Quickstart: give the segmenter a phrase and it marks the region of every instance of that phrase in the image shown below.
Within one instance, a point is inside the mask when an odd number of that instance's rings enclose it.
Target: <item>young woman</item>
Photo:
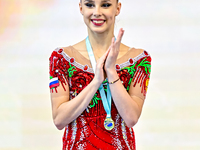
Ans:
[[[121,3],[116,0],[82,0],[79,4],[80,10],[88,30],[88,37],[82,41],[72,46],[58,48],[52,52],[50,59],[50,83],[53,119],[56,126],[59,130],[65,128],[63,139],[63,150],[68,149],[110,149],[128,149],[135,150],[135,141],[134,132],[132,128],[137,122],[140,116],[145,98],[150,74],[151,58],[147,52],[141,49],[131,48],[121,43],[124,30],[120,29],[118,36],[114,38],[114,31],[115,17],[120,14],[121,7]]]

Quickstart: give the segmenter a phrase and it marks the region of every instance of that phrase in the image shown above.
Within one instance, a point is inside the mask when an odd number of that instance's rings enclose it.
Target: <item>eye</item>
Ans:
[[[90,3],[86,3],[85,5],[90,8],[95,6],[93,5],[95,4]]]
[[[104,7],[110,7],[112,5],[108,3],[105,3],[101,6]]]

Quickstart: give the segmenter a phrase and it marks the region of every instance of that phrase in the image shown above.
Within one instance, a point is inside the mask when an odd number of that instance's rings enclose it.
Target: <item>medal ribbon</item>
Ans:
[[[111,94],[108,82],[107,85],[107,99],[106,97],[103,85],[102,83],[99,88],[100,93],[104,108],[107,114],[107,118],[111,118]],[[92,48],[88,37],[86,39],[86,45],[88,53],[92,66],[94,72],[95,74],[96,68],[96,62]]]

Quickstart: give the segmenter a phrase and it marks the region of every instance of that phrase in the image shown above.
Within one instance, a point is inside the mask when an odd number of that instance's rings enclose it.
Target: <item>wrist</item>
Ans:
[[[100,86],[102,83],[102,81],[98,79],[98,78],[94,76],[93,80],[92,81],[92,82],[94,85],[95,86],[101,87]]]
[[[108,81],[109,84],[113,84],[119,81],[120,80],[119,76],[116,80],[112,81]]]
[[[119,77],[116,70],[114,69],[115,70],[110,70],[106,71],[107,76],[108,80],[108,82],[111,82],[117,80]]]
[[[106,68],[105,66],[105,71],[107,75],[110,74],[111,74],[111,75],[115,73],[116,71],[115,67],[110,68]]]

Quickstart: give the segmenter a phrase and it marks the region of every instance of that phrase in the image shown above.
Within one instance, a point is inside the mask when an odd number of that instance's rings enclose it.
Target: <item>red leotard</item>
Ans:
[[[97,91],[90,103],[83,113],[76,119],[66,126],[63,138],[63,150],[74,150],[78,149],[83,150],[97,150],[129,150],[127,149],[135,150],[135,138],[133,128],[128,128],[123,120],[119,114],[113,102],[111,106],[111,115],[115,125],[114,129],[109,131],[104,128],[104,121],[106,117],[106,113],[104,109],[99,91]],[[67,84],[69,87],[70,99],[72,99],[80,93],[92,80],[94,76],[93,70],[88,64],[83,65],[77,61],[81,56],[84,61],[83,55],[76,58],[68,55],[63,49],[58,48],[53,51],[50,60],[50,74],[51,78],[58,77],[58,79],[62,85]],[[116,69],[120,79],[120,80],[128,92],[132,82],[134,87],[138,83],[140,83],[141,89],[141,93],[146,94],[149,79],[150,75],[151,59],[150,55],[146,51],[142,51],[144,52],[133,58],[126,59],[126,61],[122,63],[116,65]],[[76,51],[72,47],[68,47],[68,50],[72,52],[71,55]],[[130,57],[133,50],[129,50],[127,55]],[[56,87],[50,90],[53,92],[57,92]],[[105,83],[104,88],[106,92],[107,88]],[[88,63],[89,61],[85,61]]]

